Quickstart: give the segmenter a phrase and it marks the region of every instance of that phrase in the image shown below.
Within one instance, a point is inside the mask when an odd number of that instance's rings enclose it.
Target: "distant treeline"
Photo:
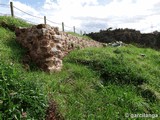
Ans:
[[[139,44],[143,46],[148,47],[159,49],[160,49],[160,32],[156,31],[155,31],[152,33],[142,33],[139,31],[132,29],[124,28],[126,29],[117,29],[111,30],[113,29],[109,28],[106,30],[100,30],[100,32],[91,33],[87,34],[86,35],[97,41],[105,43],[108,43],[116,41],[121,41],[125,43],[128,43]]]

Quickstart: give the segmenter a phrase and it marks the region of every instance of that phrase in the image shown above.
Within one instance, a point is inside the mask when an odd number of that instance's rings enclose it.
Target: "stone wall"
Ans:
[[[16,28],[16,38],[19,43],[24,47],[28,49],[28,56],[24,58],[26,59],[23,61],[31,60],[38,65],[40,69],[49,72],[60,71],[62,68],[62,60],[64,56],[65,56],[71,51],[78,48],[79,49],[87,47],[98,47],[102,46],[102,44],[98,42],[92,40],[88,40],[74,36],[71,35],[64,32],[60,32],[57,27],[52,27],[48,25],[43,24],[39,24],[39,25],[32,26],[31,28]]]

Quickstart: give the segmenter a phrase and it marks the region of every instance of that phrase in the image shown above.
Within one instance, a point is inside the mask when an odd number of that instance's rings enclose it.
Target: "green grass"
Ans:
[[[22,114],[27,114],[27,119],[40,119],[45,117],[46,113],[45,113],[47,106],[47,93],[44,91],[43,82],[37,82],[37,78],[36,78],[32,76],[28,76],[28,72],[26,75],[26,70],[25,72],[22,66],[21,61],[21,60],[26,51],[27,50],[23,49],[19,44],[18,45],[15,39],[15,33],[14,33],[7,29],[0,27],[0,79],[0,119],[8,120],[11,119],[20,119],[24,118]],[[0,17],[0,21],[2,20],[6,22],[7,24],[13,24],[17,26],[28,26],[28,24],[20,20],[11,18],[9,17]],[[12,23],[12,19],[14,20],[13,23]]]
[[[26,27],[33,26],[31,24],[27,23],[23,20],[11,17],[7,16],[0,16],[0,23],[3,22],[7,23],[9,26],[16,25],[14,26],[21,27]]]
[[[159,98],[160,88],[160,52],[147,48],[138,48],[132,45],[116,48],[111,47],[97,48],[89,48],[81,50],[75,50],[65,57],[63,61],[64,66],[61,72],[50,74],[37,70],[24,71],[21,61],[26,51],[15,41],[15,34],[7,29],[0,27],[0,94],[0,115],[0,119],[23,119],[22,113],[27,113],[27,119],[41,119],[45,118],[46,110],[48,105],[47,101],[52,98],[57,104],[59,112],[65,119],[78,120],[84,119],[91,120],[130,119],[125,117],[125,113],[136,114],[141,113],[156,114],[160,114],[160,102]],[[15,26],[21,26],[16,18]],[[7,22],[12,18],[5,18]],[[142,54],[146,55],[143,58]],[[140,120],[143,118],[137,118]]]
[[[85,35],[81,35],[77,33],[71,32],[67,32],[67,33],[72,35],[75,36],[83,38],[87,40],[91,40],[93,39]]]
[[[90,89],[92,89],[91,95],[89,100],[83,100],[90,103],[85,103],[85,108],[88,104],[90,105],[86,108],[90,111],[94,111],[93,119],[113,118],[111,119],[117,118],[124,119],[124,114],[127,113],[156,113],[156,114],[160,113],[159,99],[160,87],[160,65],[159,61],[160,53],[157,51],[150,49],[139,48],[129,45],[125,47],[115,48],[110,47],[104,48],[90,48],[82,50],[74,51],[68,56],[65,58],[65,62],[70,62],[78,65],[80,64],[87,67],[90,70],[95,72],[96,80],[99,83],[94,83]],[[142,85],[149,88],[145,89],[141,89]],[[88,73],[83,72],[87,74],[83,75],[88,77]],[[141,54],[145,54],[145,57],[142,57]],[[100,112],[97,112],[97,109],[100,109]],[[87,96],[83,98],[88,98]],[[85,81],[87,80],[81,79]],[[88,96],[91,94],[87,94]]]

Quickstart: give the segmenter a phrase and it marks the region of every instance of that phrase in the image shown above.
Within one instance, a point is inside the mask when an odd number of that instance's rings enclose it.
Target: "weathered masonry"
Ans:
[[[65,56],[71,51],[75,49],[79,48],[79,49],[87,47],[98,47],[102,46],[101,44],[97,42],[92,40],[88,40],[74,36],[71,35],[64,32],[60,32],[57,27],[52,27],[48,25],[44,24],[41,24],[33,26],[30,28],[18,28],[16,29],[16,33],[17,41],[24,47],[28,49],[29,53],[29,58],[33,61],[43,70],[49,72],[60,71],[62,68],[62,60],[64,56]]]

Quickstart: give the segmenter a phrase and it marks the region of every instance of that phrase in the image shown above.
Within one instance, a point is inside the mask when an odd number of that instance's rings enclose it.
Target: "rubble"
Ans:
[[[125,46],[125,45],[126,44],[121,41],[115,41],[117,42],[108,43],[108,46],[116,47]]]
[[[36,63],[41,70],[48,72],[60,71],[61,70],[63,65],[62,63],[62,59],[71,51],[78,48],[81,49],[87,47],[98,47],[102,46],[102,44],[98,42],[92,40],[88,40],[78,37],[68,34],[64,32],[60,32],[57,27],[51,27],[50,25],[40,24],[38,25],[36,25],[29,28],[22,28],[20,27],[15,29],[16,33],[16,40],[24,47],[28,49],[28,51],[30,59]]]

